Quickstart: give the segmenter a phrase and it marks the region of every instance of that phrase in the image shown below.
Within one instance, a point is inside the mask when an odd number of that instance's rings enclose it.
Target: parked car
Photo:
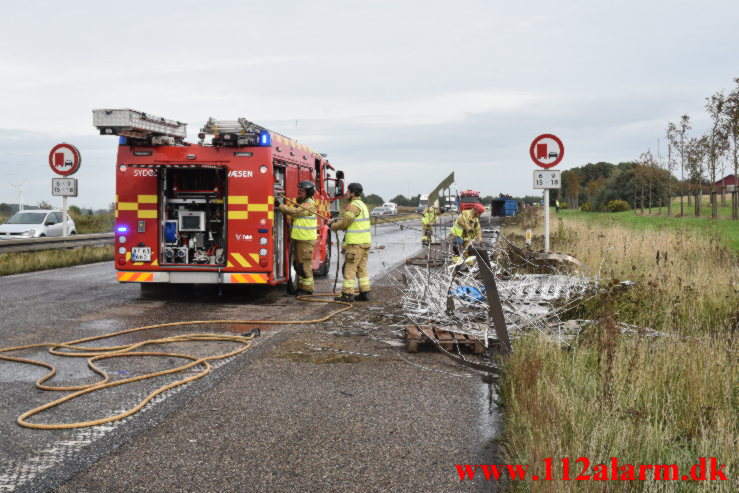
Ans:
[[[50,236],[62,236],[63,232],[63,215],[62,211],[54,210],[24,210],[18,212],[9,218],[4,224],[0,225],[0,239],[21,238],[34,238]],[[76,234],[76,226],[72,218],[68,216],[67,227],[68,234],[72,235]]]
[[[384,206],[380,206],[373,208],[371,212],[370,210],[370,215],[373,216],[383,215],[388,213]]]

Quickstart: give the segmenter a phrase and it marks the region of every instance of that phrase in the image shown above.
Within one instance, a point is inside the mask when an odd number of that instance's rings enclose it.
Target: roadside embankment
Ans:
[[[609,464],[613,456],[622,464],[676,464],[681,472],[686,471],[702,457],[714,457],[734,474],[739,463],[736,390],[739,384],[735,339],[739,317],[739,263],[737,254],[716,236],[675,228],[635,228],[628,225],[552,215],[552,251],[574,255],[600,276],[599,292],[564,315],[563,319],[588,319],[596,321],[569,344],[561,346],[537,336],[519,338],[507,363],[502,390],[505,418],[506,463],[531,464],[532,472],[544,473],[544,458],[551,457],[560,468],[562,458],[586,457],[593,464]],[[608,491],[642,491],[655,487],[652,481],[609,482]],[[554,491],[580,491],[583,486],[579,481],[556,481],[542,487]],[[521,237],[537,218],[521,218],[530,222],[503,228],[509,238]],[[673,481],[667,489],[671,491],[694,491],[696,486],[692,481]],[[711,482],[712,491],[735,491],[735,476],[728,481]],[[638,328],[648,328],[663,333],[657,337],[649,337]],[[628,334],[618,328],[622,321],[637,329]],[[634,281],[629,288],[618,283],[625,280]],[[583,466],[577,463],[574,477]]]

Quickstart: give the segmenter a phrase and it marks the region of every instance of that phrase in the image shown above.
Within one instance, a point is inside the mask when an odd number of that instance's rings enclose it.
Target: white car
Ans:
[[[56,210],[23,210],[10,217],[4,224],[0,225],[0,239],[23,238],[34,238],[52,236],[63,236],[63,212]],[[67,233],[71,235],[76,234],[76,227],[74,222],[68,215],[67,228]]]
[[[380,207],[375,207],[370,213],[371,216],[375,216],[387,214],[389,213],[385,207],[383,206],[378,206]]]

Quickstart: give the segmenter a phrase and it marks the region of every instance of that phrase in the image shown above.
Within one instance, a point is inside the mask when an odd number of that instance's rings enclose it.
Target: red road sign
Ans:
[[[61,143],[53,147],[49,155],[49,164],[52,170],[56,173],[63,176],[68,176],[73,174],[78,171],[81,163],[81,155],[78,149],[73,145],[65,143]]]
[[[530,149],[530,155],[535,164],[543,168],[550,168],[555,166],[562,161],[564,154],[564,146],[561,140],[556,136],[552,134],[542,134],[535,138],[532,142]]]

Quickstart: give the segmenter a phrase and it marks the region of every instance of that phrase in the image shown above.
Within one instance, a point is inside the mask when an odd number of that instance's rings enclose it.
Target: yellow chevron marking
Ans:
[[[158,263],[158,259],[155,259],[152,263],[151,265],[153,266],[157,266],[159,265]]]
[[[153,273],[141,273],[143,274],[139,274],[138,278],[135,280],[138,282],[151,282],[153,279]]]
[[[242,274],[231,274],[231,282],[242,283],[243,283],[247,282]]]
[[[233,211],[229,210],[228,213],[228,219],[231,220],[247,219],[248,217],[248,211]]]
[[[156,204],[158,201],[157,195],[138,195],[138,203]]]
[[[154,210],[138,210],[137,218],[141,219],[156,219],[157,217],[157,210],[153,209]]]
[[[227,267],[230,268],[234,267],[234,266],[229,259],[227,262]]]
[[[239,253],[232,253],[232,257],[243,267],[251,267],[251,264]]]
[[[130,272],[119,272],[118,275],[118,280],[121,281],[127,281],[136,273]]]
[[[247,204],[248,202],[248,196],[228,196],[228,203],[232,205]]]
[[[259,261],[259,255],[256,253],[250,253],[249,256],[253,259],[255,263],[258,263]]]
[[[130,251],[127,251],[126,254],[126,260],[128,263],[131,259],[131,255]]]
[[[269,204],[248,204],[248,211],[253,212],[267,212],[269,207]]]
[[[118,208],[119,210],[123,210],[136,211],[138,208],[138,204],[135,202],[119,202],[118,204]]]

